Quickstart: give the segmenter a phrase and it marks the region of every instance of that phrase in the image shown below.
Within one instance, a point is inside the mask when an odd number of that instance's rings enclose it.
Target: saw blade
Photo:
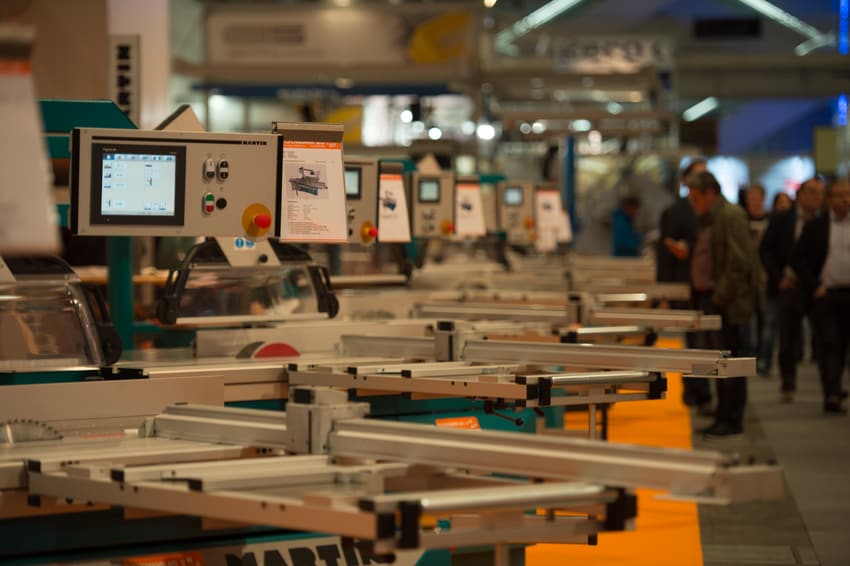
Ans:
[[[0,445],[5,444],[14,444],[28,442],[50,440],[58,440],[62,438],[61,434],[48,424],[32,420],[12,420],[0,422]]]

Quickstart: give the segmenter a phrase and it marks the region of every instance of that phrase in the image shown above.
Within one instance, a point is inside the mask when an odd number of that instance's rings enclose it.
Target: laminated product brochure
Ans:
[[[380,174],[379,181],[378,224],[378,239],[382,242],[396,242],[405,243],[411,241],[409,218],[403,181],[401,174]]]
[[[342,144],[338,142],[298,141],[285,140],[283,151],[283,173],[280,217],[282,221],[280,237],[285,241],[306,242],[343,243],[347,240]]]
[[[459,236],[482,236],[486,234],[486,229],[483,210],[483,205],[480,187],[478,184],[456,184],[455,223],[455,233]]]

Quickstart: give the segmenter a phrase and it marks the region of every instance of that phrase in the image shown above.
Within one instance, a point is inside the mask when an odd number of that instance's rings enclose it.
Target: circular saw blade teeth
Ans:
[[[32,419],[14,419],[7,421],[0,421],[0,445],[49,440],[58,440],[63,437],[56,429],[48,424],[39,422]]]

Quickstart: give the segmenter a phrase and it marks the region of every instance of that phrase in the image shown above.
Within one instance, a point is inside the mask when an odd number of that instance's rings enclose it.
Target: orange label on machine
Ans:
[[[452,418],[441,418],[435,420],[435,424],[439,427],[460,429],[477,430],[481,429],[480,424],[477,417],[456,417]]]

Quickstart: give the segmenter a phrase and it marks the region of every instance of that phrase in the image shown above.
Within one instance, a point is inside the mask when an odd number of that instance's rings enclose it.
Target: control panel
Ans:
[[[345,156],[344,161],[344,178],[348,242],[365,245],[370,245],[378,239],[378,159],[365,157],[355,157]]]
[[[239,236],[253,239],[278,234],[280,222],[276,210],[280,192],[282,136],[272,134],[213,133],[80,128],[72,132],[71,197],[71,230],[80,235],[149,236]]]
[[[508,180],[501,182],[497,185],[497,205],[499,224],[501,228],[505,233],[509,243],[522,246],[534,243],[536,226],[535,215],[535,184],[530,182],[524,182]]]
[[[455,207],[454,174],[450,172],[430,173],[413,172],[409,174],[408,179],[410,190],[412,236],[420,238],[435,238],[450,237],[455,231]]]

